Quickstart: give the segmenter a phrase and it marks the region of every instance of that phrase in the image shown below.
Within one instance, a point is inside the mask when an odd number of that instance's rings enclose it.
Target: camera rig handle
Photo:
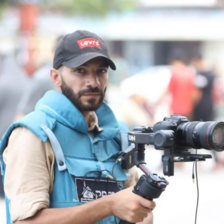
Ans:
[[[152,173],[148,168],[144,160],[144,151],[145,149],[143,144],[136,144],[135,154],[134,158],[135,162],[135,165],[142,170],[144,174],[141,176],[137,183],[134,187],[133,193],[134,193],[140,196],[149,200],[154,200],[152,199],[158,198],[165,189],[169,183],[168,182],[165,178],[161,177],[160,177],[156,174]],[[118,223],[121,224],[134,224],[126,221],[122,220]]]

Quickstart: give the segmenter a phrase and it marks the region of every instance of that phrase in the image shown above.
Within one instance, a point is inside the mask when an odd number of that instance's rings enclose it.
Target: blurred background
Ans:
[[[11,123],[33,110],[36,103],[44,94],[47,90],[54,89],[49,76],[54,50],[57,43],[65,34],[73,32],[78,29],[88,30],[97,34],[107,42],[110,54],[117,67],[117,71],[110,71],[110,79],[106,96],[106,100],[114,112],[118,119],[125,121],[131,129],[137,126],[151,126],[155,123],[172,114],[180,114],[185,116],[191,121],[223,121],[224,115],[224,0],[90,0],[0,0],[0,138]],[[188,184],[191,173],[191,164],[177,164],[177,177],[173,177],[169,186],[170,190],[157,206],[155,224],[170,223],[193,223],[196,197],[196,190],[191,194]],[[212,183],[224,187],[223,175],[224,171],[224,153],[205,151],[213,156],[212,160],[204,162],[199,166],[199,170],[203,173],[201,181],[202,193],[204,188],[205,195],[201,202],[211,204],[210,208],[206,207],[200,215],[201,223],[205,224],[210,223],[212,217],[216,217],[215,223],[223,223],[224,216],[218,212],[223,205],[223,200],[218,191],[213,192]],[[153,147],[147,147],[146,154],[146,161],[150,168],[162,174],[161,165],[161,158],[162,152],[154,150]],[[2,185],[0,184],[0,222],[5,223]],[[182,197],[189,193],[192,197]],[[183,208],[177,204],[183,204]]]

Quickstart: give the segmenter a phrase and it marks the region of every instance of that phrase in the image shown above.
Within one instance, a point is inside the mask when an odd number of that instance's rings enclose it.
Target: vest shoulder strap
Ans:
[[[58,169],[60,171],[66,170],[67,169],[64,156],[63,151],[55,135],[51,130],[46,124],[42,124],[41,127],[44,132],[45,132],[48,137],[55,155],[56,160]]]
[[[47,127],[52,130],[54,127],[56,123],[56,119],[53,118],[45,115],[43,112],[38,111],[34,111],[18,121],[12,124],[7,130],[3,136],[0,142],[0,155],[2,155],[4,150],[7,146],[8,144],[8,140],[13,130],[18,127],[25,127],[31,131],[37,136],[44,142],[48,141],[48,137],[41,127],[42,124],[46,124]]]

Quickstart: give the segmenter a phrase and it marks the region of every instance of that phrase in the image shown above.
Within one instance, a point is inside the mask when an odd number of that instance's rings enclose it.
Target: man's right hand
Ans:
[[[113,197],[112,210],[113,215],[118,217],[123,220],[134,223],[143,221],[148,215],[155,207],[156,205],[154,201],[147,200],[140,196],[132,192],[133,188],[134,187],[130,187],[115,194],[111,195]]]

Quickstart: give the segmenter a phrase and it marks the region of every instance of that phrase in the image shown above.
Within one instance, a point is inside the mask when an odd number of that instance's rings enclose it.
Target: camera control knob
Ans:
[[[157,186],[162,189],[166,187],[167,185],[167,184],[163,182],[159,182],[158,181]]]

